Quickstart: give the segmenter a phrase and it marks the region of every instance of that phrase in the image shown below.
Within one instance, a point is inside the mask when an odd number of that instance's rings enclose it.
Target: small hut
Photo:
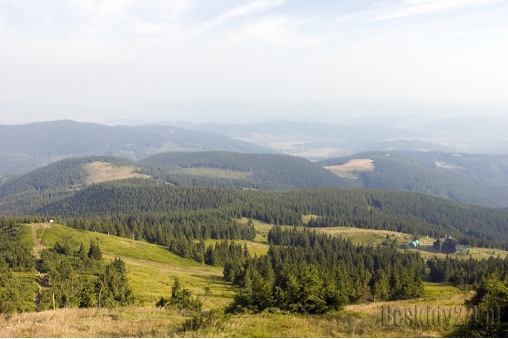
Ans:
[[[416,248],[420,246],[421,244],[419,240],[414,240],[416,241],[410,242],[405,246],[408,248]]]

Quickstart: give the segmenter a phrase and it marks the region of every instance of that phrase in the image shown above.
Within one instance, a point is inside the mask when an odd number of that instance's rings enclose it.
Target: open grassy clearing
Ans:
[[[326,166],[324,168],[328,169],[338,176],[348,178],[357,179],[358,177],[352,172],[357,171],[373,171],[375,167],[373,159],[353,159],[346,163],[342,165]]]
[[[399,243],[404,244],[413,240],[411,235],[390,231],[377,230],[357,228],[347,227],[326,227],[322,228],[310,228],[313,230],[324,233],[336,236],[341,236],[344,238],[349,238],[355,243],[362,243],[365,245],[377,245],[382,243],[386,238],[388,236],[393,239],[394,237],[398,239]]]
[[[133,166],[112,166],[111,164],[103,162],[95,162],[84,165],[85,169],[87,173],[85,184],[89,185],[89,184],[102,182],[114,180],[118,180],[136,177],[139,178],[148,178],[149,176],[137,173],[135,173],[136,168]]]
[[[181,174],[197,176],[202,176],[218,178],[235,179],[244,179],[248,177],[251,173],[249,172],[245,172],[229,170],[222,169],[216,168],[204,168],[198,167],[200,168],[185,168],[177,169],[172,172],[175,174]]]
[[[470,254],[452,254],[436,253],[433,248],[432,243],[436,240],[429,238],[428,241],[425,241],[424,244],[417,249],[407,249],[410,250],[418,250],[423,258],[426,259],[436,256],[437,257],[443,259],[449,256],[453,258],[469,259],[469,257],[479,260],[483,259],[487,259],[491,257],[495,257],[499,256],[504,259],[508,254],[508,251],[503,250],[499,249],[495,249],[472,247],[468,247],[470,250]]]
[[[487,259],[492,256],[504,258],[508,255],[508,251],[498,249],[494,249],[473,247],[468,247],[470,250],[470,254],[451,254],[437,253],[433,248],[434,238],[420,237],[421,246],[417,249],[412,248],[406,249],[405,245],[413,240],[413,235],[390,231],[367,229],[348,227],[325,227],[323,228],[311,228],[314,230],[332,235],[350,238],[355,243],[361,243],[365,245],[377,245],[382,243],[388,235],[392,239],[397,238],[400,245],[401,250],[415,251],[419,251],[421,256],[425,259],[436,257],[443,259],[448,256],[464,259],[469,259],[470,255],[474,259]],[[304,221],[308,219],[312,216],[304,216]]]

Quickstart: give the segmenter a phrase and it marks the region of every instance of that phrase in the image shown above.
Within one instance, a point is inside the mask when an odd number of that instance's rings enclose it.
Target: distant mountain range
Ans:
[[[281,153],[318,161],[368,151],[390,151],[394,150],[437,151],[452,153],[475,153],[508,154],[508,118],[503,116],[493,117],[458,117],[434,121],[421,117],[412,124],[404,117],[389,116],[368,120],[358,120],[353,126],[349,120],[345,124],[314,122],[280,121],[244,125],[234,124],[199,124],[184,122],[162,122],[158,125],[136,126],[111,126],[89,123],[81,123],[68,120],[17,125],[0,125],[0,180],[8,173],[23,174],[39,167],[65,158],[98,155],[117,156],[136,161],[165,151],[223,151],[247,153]]]
[[[281,121],[253,124],[240,125],[236,124],[202,124],[195,126],[181,126],[195,130],[218,133],[234,138],[277,150],[282,153],[295,155],[314,160],[319,160],[352,154],[365,151],[411,150],[416,151],[432,151],[472,153],[508,154],[508,115],[501,116],[486,116],[456,117],[439,120],[429,120],[421,118],[420,123],[415,122],[409,123],[407,116],[390,116],[364,120],[355,122],[346,121],[342,124],[336,123]]]
[[[100,155],[117,156],[133,160],[138,160],[160,152],[169,151],[194,151],[217,150],[254,153],[275,153],[273,150],[217,134],[198,131],[192,131],[170,126],[107,126],[90,123],[80,123],[68,120],[50,122],[34,123],[22,125],[0,125],[0,173],[26,173],[38,167],[64,158],[94,155]]]

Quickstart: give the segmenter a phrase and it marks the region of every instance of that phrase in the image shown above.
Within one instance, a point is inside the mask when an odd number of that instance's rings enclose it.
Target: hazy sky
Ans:
[[[255,107],[271,107],[297,104],[301,102],[372,101],[403,101],[417,104],[421,102],[464,104],[473,101],[508,101],[508,0],[396,0],[375,1],[353,0],[259,0],[237,1],[217,0],[105,1],[83,0],[0,0],[0,105],[0,123],[16,123],[54,118],[97,121],[121,117],[147,119],[164,117],[161,111],[142,109],[143,113],[126,107],[156,103],[178,103],[201,102],[206,111],[206,102],[232,102],[250,107],[250,114],[255,114]],[[37,111],[38,104],[61,108],[54,117]],[[168,114],[167,120],[185,120],[185,115]],[[5,109],[18,103],[26,105],[19,111]],[[86,106],[70,109],[65,117],[65,107]]]

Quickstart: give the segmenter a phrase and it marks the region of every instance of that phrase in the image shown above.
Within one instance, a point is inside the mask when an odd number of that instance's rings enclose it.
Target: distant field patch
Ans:
[[[447,162],[436,161],[435,164],[436,166],[449,169],[454,169],[459,168],[461,167],[456,165],[445,163]]]
[[[216,178],[237,179],[245,179],[251,172],[245,172],[229,170],[222,169],[216,168],[207,168],[199,167],[197,168],[186,168],[178,169],[173,172],[175,174],[182,174],[198,176],[212,177]]]
[[[125,166],[115,167],[108,163],[102,162],[93,162],[85,165],[85,169],[87,173],[85,184],[89,184],[102,182],[114,180],[118,180],[137,177],[138,178],[148,178],[149,176],[140,174],[135,172],[136,167],[130,166]]]
[[[373,159],[353,159],[346,163],[346,164],[341,165],[327,166],[323,167],[330,170],[335,174],[341,177],[352,178],[356,179],[358,177],[352,171],[373,171],[375,167]]]
[[[365,245],[377,245],[382,243],[386,238],[388,236],[393,239],[393,238],[397,238],[400,244],[404,244],[408,242],[413,240],[411,235],[401,233],[393,231],[378,230],[358,228],[346,227],[324,227],[322,228],[310,228],[310,229],[336,236],[341,236],[344,238],[349,238],[355,243],[362,243]]]

